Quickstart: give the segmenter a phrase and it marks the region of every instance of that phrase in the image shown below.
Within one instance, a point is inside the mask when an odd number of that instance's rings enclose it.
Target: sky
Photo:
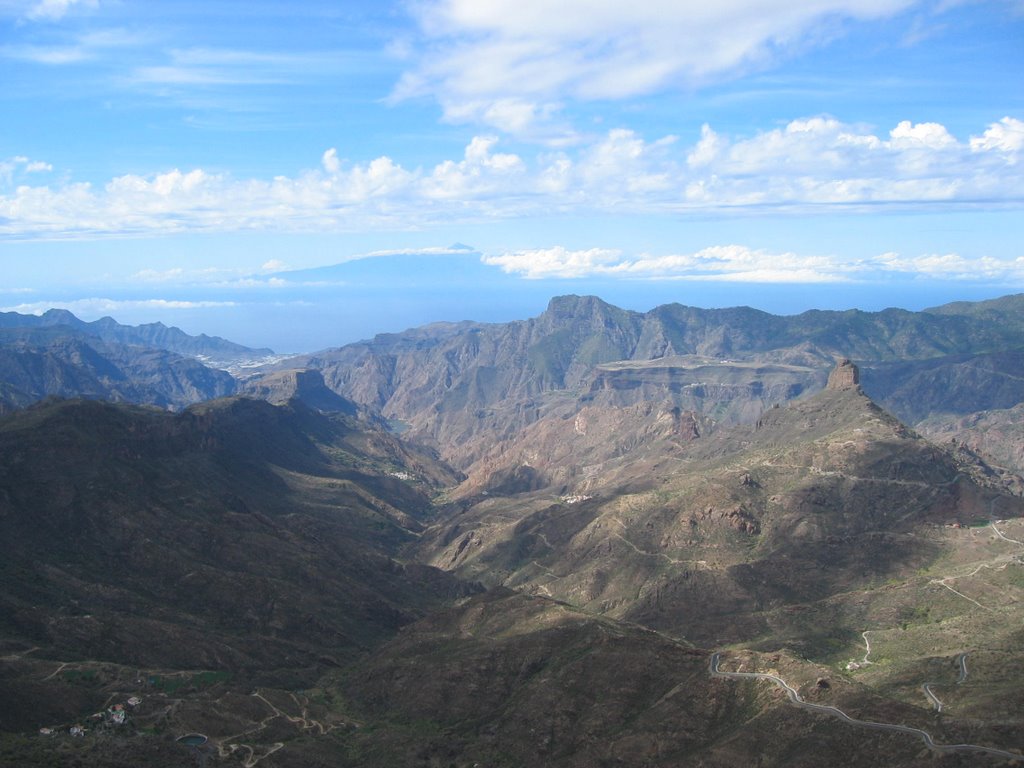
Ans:
[[[614,304],[643,311],[671,301],[703,307],[746,305],[785,315],[813,308],[915,309],[1024,291],[1024,1],[1020,0],[542,0],[306,0],[302,4],[269,0],[0,0],[0,311],[30,312],[63,306],[89,321],[108,314],[125,323],[161,322],[283,352],[312,351],[433,321],[504,321],[536,316],[556,294],[595,294]]]

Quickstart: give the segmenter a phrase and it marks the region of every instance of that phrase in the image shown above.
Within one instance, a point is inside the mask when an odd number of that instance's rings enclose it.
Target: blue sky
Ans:
[[[700,306],[750,305],[786,314],[814,307],[913,308],[1024,291],[1024,4],[1018,0],[722,0],[712,3],[676,0],[426,0],[383,2],[0,0],[0,309],[29,312],[62,305],[90,320],[105,314],[130,323],[156,320],[288,352],[320,348],[433,320],[505,320],[536,315],[554,294],[593,293],[636,310],[673,300]],[[295,272],[349,263],[326,273]]]

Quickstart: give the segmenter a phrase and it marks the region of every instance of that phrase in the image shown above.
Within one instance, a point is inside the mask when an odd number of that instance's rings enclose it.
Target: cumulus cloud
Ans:
[[[984,136],[960,143],[940,124],[901,122],[884,138],[863,127],[846,124],[826,116],[791,121],[787,126],[734,141],[705,126],[700,140],[686,160],[695,177],[688,182],[687,199],[693,204],[777,205],[809,203],[820,204],[861,204],[1000,200],[1020,200],[1024,189],[1024,180],[1015,168],[1020,148],[1013,142],[1014,130],[1022,126],[1019,120],[1008,117],[989,127]]]
[[[1017,157],[1024,149],[1024,121],[1007,116],[998,122],[989,126],[981,137],[971,137],[970,144],[971,149],[978,152],[997,151],[1005,154],[1013,164],[1017,161]]]
[[[426,182],[425,193],[430,197],[446,199],[487,196],[496,192],[507,192],[507,183],[510,178],[517,177],[525,171],[525,165],[521,158],[514,154],[491,152],[498,141],[495,136],[475,137],[466,148],[463,159],[458,162],[446,161],[436,166]]]
[[[918,4],[921,0],[820,0],[804,3],[780,3],[775,0],[731,0],[714,4],[675,0],[639,0],[627,3],[586,0],[427,0],[416,5],[422,40],[413,65],[394,89],[394,99],[427,95],[438,99],[449,119],[474,120],[498,127],[493,112],[511,114],[507,130],[523,131],[540,115],[554,111],[562,100],[621,99],[675,87],[690,87],[767,65],[775,58],[808,43],[821,25],[885,19]]]
[[[0,185],[10,185],[17,178],[25,174],[35,174],[49,172],[53,170],[52,164],[43,161],[35,160],[20,155],[0,160]]]
[[[559,246],[486,255],[481,258],[483,262],[527,279],[611,277],[641,279],[759,283],[834,283],[866,281],[884,276],[965,281],[999,281],[1015,284],[1024,283],[1024,258],[997,259],[992,257],[968,258],[958,254],[927,254],[909,257],[894,253],[885,253],[873,258],[851,260],[832,255],[802,255],[789,252],[777,253],[735,244],[708,247],[694,253],[661,255],[643,254],[629,256],[618,250],[600,249],[572,250]]]
[[[0,162],[0,238],[74,238],[112,235],[235,230],[338,231],[423,228],[443,224],[554,213],[674,215],[736,215],[745,211],[859,210],[866,207],[936,209],[978,205],[1019,206],[1024,200],[1024,173],[1018,159],[1024,148],[1024,122],[1007,116],[966,140],[957,139],[942,124],[903,122],[884,132],[820,116],[791,121],[785,126],[745,136],[726,136],[708,125],[688,141],[674,135],[650,140],[630,130],[616,129],[569,150],[541,152],[532,157],[501,151],[496,136],[476,136],[466,147],[461,158],[444,160],[429,168],[410,168],[385,155],[363,163],[343,159],[335,147],[322,152],[318,167],[290,176],[242,179],[198,169],[118,176],[101,185],[71,181],[50,186],[35,179],[51,166],[19,156]]]
[[[323,167],[326,172],[330,174],[337,174],[340,170],[341,165],[338,157],[336,148],[332,147],[323,153],[321,161]]]

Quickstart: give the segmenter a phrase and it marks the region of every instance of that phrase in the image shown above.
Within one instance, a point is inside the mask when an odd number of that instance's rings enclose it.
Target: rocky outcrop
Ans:
[[[842,359],[833,370],[830,374],[828,380],[826,387],[829,390],[859,389],[859,371],[856,365],[852,363],[849,359]]]
[[[279,405],[287,403],[293,399],[298,399],[308,406],[317,410],[355,415],[358,409],[352,401],[342,397],[327,387],[319,370],[300,369],[270,372],[247,380],[242,387],[242,393]]]

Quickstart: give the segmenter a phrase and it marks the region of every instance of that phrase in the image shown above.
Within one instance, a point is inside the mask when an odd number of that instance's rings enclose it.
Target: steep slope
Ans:
[[[92,322],[84,322],[67,310],[51,309],[39,316],[21,314],[14,312],[0,313],[0,329],[23,328],[27,329],[61,327],[111,343],[159,349],[202,360],[218,368],[269,358],[274,354],[269,348],[254,349],[217,337],[211,337],[204,334],[192,336],[175,327],[169,327],[160,322],[133,326],[123,325],[108,316]]]
[[[1011,408],[1022,401],[1022,384],[1024,380],[1024,346],[977,354],[944,356],[922,360],[905,360],[877,363],[864,367],[864,387],[875,397],[900,418],[915,425],[930,416],[949,415],[962,415],[984,411]]]
[[[1018,375],[1024,313],[1019,301],[1006,300],[984,311],[912,312],[894,309],[874,313],[813,311],[786,318],[747,308],[707,310],[670,304],[642,313],[618,309],[594,297],[563,296],[553,299],[544,313],[532,320],[490,325],[470,323],[429,326],[303,357],[294,364],[322,370],[327,385],[338,393],[406,424],[410,436],[436,446],[445,458],[468,472],[497,444],[544,418],[573,418],[583,407],[631,407],[652,401],[690,412],[711,431],[718,425],[753,423],[765,408],[819,391],[836,357],[852,357],[865,369],[864,390],[912,422],[929,413],[1011,406],[1024,400],[1024,379]]]
[[[987,410],[966,415],[933,414],[916,425],[918,429],[930,439],[938,443],[953,442],[988,457],[991,462],[1007,468],[1024,478],[1024,404],[1019,404],[1011,408]]]
[[[240,387],[244,394],[276,404],[283,404],[295,399],[316,410],[341,413],[352,416],[356,416],[359,410],[357,405],[327,388],[321,373],[316,370],[292,369],[259,374],[243,380]]]
[[[997,474],[964,452],[950,453],[921,439],[864,395],[856,367],[845,361],[829,375],[797,362],[725,362],[691,356],[667,364],[688,385],[714,374],[731,386],[761,380],[765,412],[752,424],[724,427],[672,400],[630,403],[591,383],[594,372],[648,367],[611,360],[573,373],[574,357],[556,358],[548,368],[581,393],[537,408],[523,434],[485,451],[440,517],[430,499],[459,478],[430,454],[337,410],[316,373],[286,372],[254,384],[282,406],[240,397],[204,403],[178,414],[88,401],[42,403],[0,421],[0,759],[12,765],[217,766],[553,765],[704,766],[934,765],[968,766],[1014,759],[1024,736],[1020,605],[1024,605],[1022,500],[1006,493]],[[593,325],[572,338],[618,355],[630,331],[605,344],[606,324],[619,320],[596,305]],[[810,371],[827,385],[783,407],[769,407],[770,392]],[[723,670],[770,673],[821,709],[793,706],[779,682],[716,675],[720,658]],[[126,728],[110,724],[111,706],[133,694],[142,698]],[[67,735],[68,726],[98,710],[109,712],[78,741]],[[911,728],[925,730],[940,744],[974,744],[968,752],[933,750]],[[452,575],[497,586],[483,596]],[[38,726],[59,724],[63,735],[35,735]],[[901,730],[869,728],[849,720],[900,725]],[[201,746],[179,744],[185,734],[202,735]],[[942,718],[929,697],[942,697]]]
[[[773,674],[800,689],[802,700],[837,706],[852,719],[930,730],[937,743],[983,745],[990,753],[938,751],[952,763],[981,764],[1014,756],[1024,732],[1024,695],[1016,683],[1024,663],[1019,644],[1024,594],[1024,500],[1008,492],[999,474],[965,451],[946,452],[916,435],[862,394],[856,368],[846,360],[831,373],[826,390],[787,407],[769,409],[754,426],[719,430],[709,437],[683,439],[664,410],[653,409],[637,443],[603,454],[590,426],[612,443],[619,434],[607,416],[582,430],[577,422],[537,448],[561,446],[560,466],[569,469],[573,452],[589,463],[585,472],[562,476],[562,485],[534,490],[493,483],[477,496],[469,495],[416,543],[424,558],[464,576],[566,602],[573,607],[653,629],[705,648],[729,647],[729,669]],[[878,742],[847,720],[821,726],[814,744],[803,740],[809,726],[776,720],[778,710],[746,709],[745,726],[722,738],[705,732],[705,748],[657,764],[700,765],[809,765],[831,763],[842,753],[844,765],[903,765],[933,758],[903,735]],[[470,650],[481,630],[466,623],[450,629],[444,647]],[[389,677],[429,691],[431,687],[392,657]],[[673,738],[648,732],[641,741],[667,748]],[[682,685],[701,700],[702,682],[689,678]],[[425,651],[402,644],[404,664]],[[708,715],[691,712],[679,719],[692,725]],[[464,663],[453,675],[464,684],[471,664]],[[509,720],[503,712],[493,729],[502,736]],[[777,754],[765,749],[766,740],[783,746]],[[565,755],[588,747],[575,742]],[[964,658],[973,659],[969,680]],[[462,732],[447,722],[448,734]]]
[[[230,374],[206,366],[196,360],[163,350],[109,343],[62,326],[33,329],[0,329],[0,413],[29,404],[49,396],[80,397],[147,404],[167,408],[179,408],[198,401],[233,394],[237,384]]]
[[[255,400],[237,399],[211,402],[178,414],[86,401],[48,402],[0,420],[0,565],[4,586],[0,630],[6,642],[38,646],[36,656],[191,669],[263,670],[312,668],[325,658],[336,663],[376,643],[463,587],[435,570],[394,560],[396,548],[414,538],[432,508],[427,494],[439,477],[451,482],[451,475],[426,454],[417,454],[383,433],[368,433],[352,421],[321,416],[300,405],[277,407]]]
[[[755,426],[723,430],[697,440],[681,440],[673,427],[592,463],[574,476],[563,472],[559,486],[502,498],[495,483],[419,542],[427,561],[464,575],[556,597],[588,609],[670,631],[700,644],[749,641],[764,635],[769,643],[798,642],[813,648],[814,637],[790,638],[785,607],[816,602],[838,593],[870,586],[926,566],[941,555],[941,546],[927,534],[928,528],[954,521],[964,524],[985,516],[997,499],[1003,515],[1018,513],[1022,505],[995,481],[983,486],[985,469],[958,465],[953,457],[918,437],[868,399],[854,381],[840,379],[823,392],[785,408],[769,409]],[[582,444],[585,461],[599,456],[589,436],[570,424],[550,441],[566,447],[560,466],[569,468],[574,444]]]
[[[954,302],[924,310],[929,314],[949,316],[960,316],[984,320],[988,322],[1010,324],[1016,333],[1024,333],[1024,293],[1000,297],[992,300],[973,302]]]
[[[351,673],[339,677],[335,690],[343,692],[347,711],[359,713],[363,727],[348,737],[350,763],[365,766],[409,765],[684,766],[719,768],[742,766],[926,766],[936,760],[917,735],[856,727],[835,718],[833,706],[877,722],[904,723],[931,730],[939,744],[1013,741],[1023,730],[989,727],[955,718],[936,724],[927,708],[879,696],[865,686],[786,652],[725,654],[728,670],[771,670],[788,681],[805,701],[822,706],[817,712],[792,706],[777,685],[728,679],[711,674],[712,654],[635,626],[602,619],[549,599],[519,595],[498,589],[411,625]],[[944,751],[943,765],[992,764],[991,756]]]

